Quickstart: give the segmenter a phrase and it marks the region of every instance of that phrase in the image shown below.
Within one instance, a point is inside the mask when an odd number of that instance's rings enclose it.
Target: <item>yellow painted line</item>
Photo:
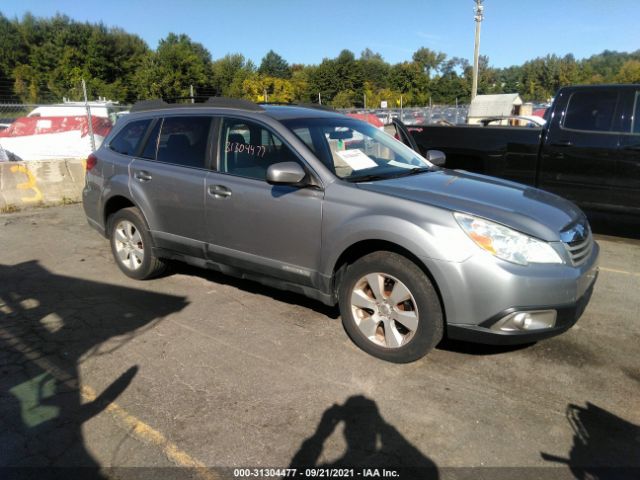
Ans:
[[[177,465],[194,469],[197,476],[204,480],[219,480],[219,476],[210,470],[201,462],[191,456],[168,439],[160,432],[137,418],[112,401],[105,409],[119,424],[133,436],[145,443],[154,445],[160,448],[167,457]],[[39,356],[38,352],[30,348],[9,332],[0,327],[0,337],[29,360],[52,375],[55,379],[73,389],[79,389],[82,399],[87,403],[95,400],[99,395],[89,386],[80,387],[77,379],[48,360]]]
[[[602,267],[600,267],[600,270],[612,273],[616,273],[640,277],[640,273],[635,272],[631,272],[623,270],[613,269]]]

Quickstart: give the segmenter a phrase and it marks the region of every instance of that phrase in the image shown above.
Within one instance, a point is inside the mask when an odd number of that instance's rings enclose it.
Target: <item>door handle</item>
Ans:
[[[215,198],[225,198],[230,197],[232,193],[231,190],[226,187],[222,185],[212,185],[208,187],[208,193]]]
[[[135,178],[141,182],[144,182],[152,180],[152,176],[149,172],[145,171],[136,171],[134,174],[134,178]]]

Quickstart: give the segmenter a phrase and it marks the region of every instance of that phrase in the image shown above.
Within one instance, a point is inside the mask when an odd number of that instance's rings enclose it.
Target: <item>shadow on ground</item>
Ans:
[[[574,432],[573,445],[567,458],[544,452],[540,452],[543,459],[553,463],[568,465],[575,478],[579,480],[623,480],[635,478],[640,478],[640,427],[629,422],[587,401],[586,408],[572,404],[568,405],[566,412],[566,418]],[[637,399],[630,399],[630,407],[637,408]]]
[[[424,455],[414,446],[394,427],[386,422],[381,416],[376,403],[370,399],[360,395],[349,397],[343,405],[334,404],[324,412],[314,433],[303,442],[291,461],[290,468],[330,468],[379,469],[382,477],[382,469],[400,469],[403,474],[400,478],[413,478],[414,474],[425,480],[439,479],[438,470],[435,463]],[[322,460],[325,443],[342,421],[344,425],[344,434],[347,447],[343,456],[337,460],[327,463]]]
[[[529,343],[513,345],[493,345],[468,342],[450,339],[445,337],[437,346],[436,349],[457,353],[472,355],[485,356],[502,354],[525,349],[527,349],[536,343]]]
[[[83,467],[91,470],[78,474],[84,477],[99,478],[98,464],[86,448],[81,428],[84,422],[98,414],[123,393],[134,379],[139,367],[133,365],[114,379],[102,393],[93,394],[91,388],[80,384],[79,364],[90,356],[110,354],[153,326],[160,319],[185,307],[187,301],[182,297],[155,293],[53,274],[34,261],[16,265],[0,265],[0,410],[0,467],[47,467],[33,473],[35,479],[52,474],[50,467]],[[72,471],[65,471],[65,477],[73,476]]]

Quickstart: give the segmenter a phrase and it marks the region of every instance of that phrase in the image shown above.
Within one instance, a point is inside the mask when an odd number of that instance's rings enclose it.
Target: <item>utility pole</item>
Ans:
[[[484,11],[483,0],[474,0],[476,4],[474,8],[474,18],[476,23],[475,32],[475,42],[474,55],[473,74],[471,100],[475,98],[477,94],[478,74],[479,53],[480,35],[481,23],[484,18]]]
[[[91,111],[88,99],[86,85],[84,78],[82,78],[82,87],[84,99],[88,122],[88,128],[90,139],[91,149],[93,153],[96,149],[95,140],[93,129]]]

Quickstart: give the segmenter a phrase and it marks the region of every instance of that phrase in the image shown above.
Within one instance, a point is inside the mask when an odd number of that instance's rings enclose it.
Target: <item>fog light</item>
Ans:
[[[504,317],[493,325],[490,329],[508,332],[535,330],[549,328],[555,326],[557,315],[556,310],[542,310],[538,311],[529,311],[513,312]]]

